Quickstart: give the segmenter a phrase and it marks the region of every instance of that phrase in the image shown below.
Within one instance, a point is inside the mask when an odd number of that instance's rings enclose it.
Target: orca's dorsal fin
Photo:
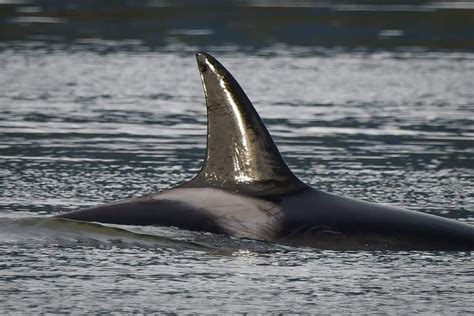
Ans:
[[[183,185],[183,187],[215,187],[230,191],[258,195],[271,195],[286,194],[301,190],[307,187],[290,170],[283,159],[266,128],[247,96],[232,75],[211,55],[201,52],[196,55],[205,95],[208,115],[207,148],[206,158],[201,170],[191,181]]]

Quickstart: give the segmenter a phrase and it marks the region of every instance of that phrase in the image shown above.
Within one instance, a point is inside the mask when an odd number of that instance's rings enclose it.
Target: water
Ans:
[[[471,2],[434,2],[385,6],[358,4],[301,2],[300,7],[281,2],[269,8],[259,1],[216,7],[203,3],[181,7],[157,0],[119,8],[111,4],[97,9],[98,4],[2,1],[0,7],[0,113],[0,309],[8,313],[134,313],[172,312],[177,313],[269,312],[370,313],[473,313],[474,269],[471,253],[427,252],[341,252],[291,247],[160,227],[107,226],[54,220],[47,217],[71,209],[149,193],[189,180],[200,167],[205,148],[205,105],[194,53],[202,49],[210,51],[234,74],[254,103],[291,168],[306,183],[326,191],[449,217],[474,225],[474,124],[473,105],[474,52]],[[440,16],[448,22],[439,25]]]

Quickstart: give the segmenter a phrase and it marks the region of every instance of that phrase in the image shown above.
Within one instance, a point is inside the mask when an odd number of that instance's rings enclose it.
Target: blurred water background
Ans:
[[[289,165],[300,178],[317,188],[345,196],[410,208],[474,224],[474,1],[106,1],[0,0],[0,312],[5,313],[212,313],[239,312],[262,313],[416,313],[457,314],[474,313],[474,267],[471,253],[417,252],[341,252],[285,247],[273,244],[159,227],[106,226],[47,219],[51,215],[77,208],[153,192],[190,179],[200,167],[205,149],[206,118],[203,94],[194,56],[200,49],[212,53],[235,75],[260,113]]]

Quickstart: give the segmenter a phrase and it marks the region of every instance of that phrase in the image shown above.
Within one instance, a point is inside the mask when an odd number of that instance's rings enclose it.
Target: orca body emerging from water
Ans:
[[[150,225],[173,226],[189,230],[209,232],[292,245],[307,246],[325,249],[368,250],[474,250],[474,226],[433,215],[360,201],[323,192],[305,185],[289,170],[267,130],[250,101],[234,78],[216,59],[205,53],[197,53],[197,60],[206,97],[208,117],[207,154],[201,170],[191,181],[173,188],[157,193],[64,214],[57,217],[75,220],[130,225]]]

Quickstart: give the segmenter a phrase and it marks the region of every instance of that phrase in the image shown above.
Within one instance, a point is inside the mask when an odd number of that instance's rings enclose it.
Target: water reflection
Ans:
[[[472,162],[474,133],[472,75],[474,68],[473,1],[399,1],[391,4],[375,2],[309,1],[192,1],[37,1],[0,0],[0,218],[0,257],[0,308],[11,313],[217,313],[358,313],[472,313],[472,259],[470,253],[336,252],[297,248],[156,227],[134,228],[134,232],[157,235],[179,245],[197,242],[225,251],[194,251],[186,248],[146,246],[132,238],[95,231],[102,237],[91,240],[88,231],[63,226],[53,228],[43,220],[21,229],[12,218],[58,214],[61,210],[146,194],[190,179],[200,167],[205,149],[206,119],[204,101],[194,57],[196,51],[204,48],[215,53],[239,80],[260,113],[293,172],[311,185],[337,194],[406,207],[474,223]]]

